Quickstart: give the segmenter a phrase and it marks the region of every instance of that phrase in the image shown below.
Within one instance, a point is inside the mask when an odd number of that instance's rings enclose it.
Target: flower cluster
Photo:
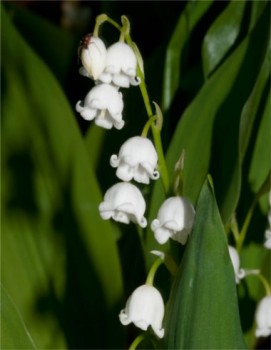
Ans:
[[[124,105],[122,95],[118,88],[127,88],[131,85],[139,85],[140,79],[136,77],[136,70],[137,62],[136,57],[132,49],[125,42],[116,42],[107,49],[104,43],[100,38],[87,34],[80,48],[80,56],[83,67],[78,71],[83,75],[92,79],[95,81],[96,86],[91,89],[84,99],[77,102],[76,107],[76,111],[80,113],[85,120],[94,120],[97,125],[106,129],[110,129],[114,127],[117,129],[123,129],[124,123],[122,114]]]
[[[138,85],[142,82],[136,75],[138,65],[142,71],[142,65],[134,51],[125,41],[122,34],[119,41],[106,48],[104,42],[96,35],[87,35],[84,39],[80,48],[80,56],[82,64],[79,73],[95,81],[95,86],[89,91],[84,100],[78,101],[75,108],[86,121],[94,120],[95,124],[106,129],[123,129],[124,121],[122,116],[124,105],[123,99],[120,89]],[[132,222],[144,228],[148,225],[145,217],[146,203],[141,191],[133,182],[146,185],[150,184],[150,181],[159,179],[158,163],[159,157],[153,142],[145,136],[150,125],[150,120],[144,128],[141,136],[134,136],[125,141],[117,153],[112,155],[110,159],[110,165],[116,169],[116,176],[121,181],[115,184],[106,191],[103,202],[99,206],[100,216],[105,220],[111,219],[126,224]],[[164,302],[160,293],[147,278],[146,284],[137,288],[129,298],[124,309],[120,312],[119,319],[124,326],[133,323],[139,328],[146,331],[149,325],[160,339],[165,335],[162,326],[164,314]],[[167,199],[161,206],[155,219],[151,222],[151,228],[158,243],[165,244],[170,238],[180,243],[185,244],[193,226],[195,211],[188,199],[176,195]]]
[[[75,107],[77,112],[86,120],[94,121],[96,125],[106,129],[122,129],[125,123],[123,117],[124,101],[120,90],[139,85],[146,90],[143,71],[143,64],[139,51],[129,35],[129,20],[123,15],[122,20],[123,27],[115,25],[121,32],[119,41],[107,47],[98,35],[98,29],[100,24],[95,26],[93,35],[87,34],[81,44],[79,50],[82,66],[79,70],[80,74],[94,81],[95,85],[87,94],[83,100],[78,101]],[[142,228],[146,228],[148,224],[145,214],[146,208],[146,202],[139,188],[140,185],[149,185],[152,180],[156,180],[161,177],[164,185],[165,174],[162,159],[165,163],[161,143],[153,132],[155,144],[146,136],[150,127],[160,133],[162,126],[162,113],[159,107],[155,102],[156,114],[152,115],[149,98],[143,97],[149,119],[144,128],[142,134],[131,137],[123,143],[118,152],[110,157],[110,165],[116,169],[116,177],[120,180],[105,192],[103,201],[99,206],[100,217],[105,220],[113,219],[114,221],[126,224],[133,223],[138,225]],[[152,220],[150,227],[157,242],[162,245],[171,239],[181,244],[185,245],[193,228],[195,216],[195,209],[189,200],[180,195],[183,166],[182,156],[176,164],[175,171],[174,195],[167,197],[158,210],[157,217]],[[137,327],[145,331],[150,327],[159,339],[164,337],[163,321],[165,308],[161,293],[153,285],[154,275],[158,266],[155,262],[149,272],[145,283],[134,290],[128,299],[125,308],[119,313],[119,320],[124,326],[133,323]],[[271,290],[258,270],[241,269],[239,254],[243,241],[243,236],[236,227],[232,227],[238,250],[229,244],[228,249],[236,284],[249,275],[254,275],[259,277],[265,285],[267,294],[260,302],[256,311],[256,337],[271,335]],[[269,225],[265,232],[265,240],[264,245],[267,249],[271,249],[271,190],[269,196],[269,208],[268,219]],[[160,262],[165,260],[165,252],[152,251],[153,254],[158,255]],[[170,191],[164,186],[166,195]],[[141,79],[136,75],[139,71]]]

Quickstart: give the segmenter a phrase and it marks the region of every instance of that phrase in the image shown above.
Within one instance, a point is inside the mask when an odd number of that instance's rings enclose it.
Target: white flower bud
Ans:
[[[149,184],[150,179],[159,179],[159,172],[155,169],[157,165],[158,156],[155,148],[150,140],[144,137],[137,136],[129,139],[121,146],[118,157],[117,155],[112,155],[110,159],[110,163],[112,167],[117,167],[116,173],[117,177],[124,181],[129,181],[133,179],[140,183]]]
[[[91,77],[95,80],[97,80],[103,71],[105,67],[107,51],[105,46],[103,42],[100,38],[88,36],[85,37],[88,38],[87,42],[81,50],[81,58],[82,64],[85,70],[88,74]]]
[[[187,240],[187,238],[191,231],[194,223],[195,211],[191,203],[186,199],[182,197],[177,196],[175,197],[170,197],[163,203],[158,212],[157,219],[153,220],[151,224],[151,228],[157,241],[161,244],[163,244],[167,242],[170,237],[175,240],[184,245]]]
[[[136,57],[133,51],[130,46],[125,43],[121,42],[117,42],[109,47],[107,50],[107,54],[105,68],[102,74],[100,75],[99,80],[105,83],[112,83],[119,87],[127,88],[131,85],[139,85],[140,81],[136,76],[136,72],[137,62]]]
[[[142,227],[146,227],[147,221],[144,215],[146,207],[145,201],[139,189],[134,185],[129,183],[121,182],[114,185],[105,192],[104,201],[100,204],[99,209],[101,217],[105,220],[112,218],[116,221],[128,224],[131,221],[138,224]]]
[[[160,293],[155,287],[147,285],[142,285],[136,289],[132,294],[127,301],[125,309],[121,310],[119,317],[120,321],[123,325],[127,325],[131,323],[134,323],[136,327],[146,331],[150,325],[151,326],[156,335],[161,339],[164,335],[164,330],[162,327],[162,323],[164,315],[164,303],[162,297]]]
[[[117,129],[121,129],[124,125],[124,121],[122,119],[123,103],[122,94],[114,87],[110,85],[106,84],[101,84],[92,88],[85,98],[84,102],[78,101],[76,105],[76,111],[80,113],[82,117],[86,120],[91,120],[95,119],[95,122],[97,125],[110,130],[113,126]]]
[[[240,259],[237,250],[232,246],[228,246],[230,256],[231,260],[234,270],[235,276],[235,280],[237,284],[241,281],[239,280],[245,277],[246,273],[244,269],[240,269]]]
[[[271,296],[269,295],[265,297],[264,297],[259,303],[256,310],[256,324],[257,326],[255,334],[256,334],[256,337],[266,337],[270,335],[271,335]]]

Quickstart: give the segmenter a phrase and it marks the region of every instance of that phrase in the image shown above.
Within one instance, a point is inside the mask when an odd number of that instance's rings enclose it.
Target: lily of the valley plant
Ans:
[[[142,134],[134,136],[125,141],[119,150],[114,150],[109,162],[112,167],[116,169],[116,176],[119,180],[105,192],[103,201],[99,207],[100,217],[105,220],[112,219],[118,223],[127,224],[133,223],[141,229],[149,225],[157,242],[164,246],[170,239],[184,246],[193,233],[196,211],[191,201],[182,195],[181,186],[170,189],[168,179],[168,171],[165,165],[165,158],[161,141],[162,115],[160,107],[155,102],[155,111],[150,110],[151,105],[146,86],[143,69],[143,62],[140,52],[130,36],[130,25],[128,19],[123,15],[121,26],[106,15],[97,16],[96,24],[92,35],[86,35],[80,48],[80,57],[82,66],[78,72],[94,83],[84,99],[78,101],[75,108],[85,120],[94,121],[96,125],[106,129],[122,129],[129,115],[124,115],[126,101],[123,100],[122,89],[135,88],[140,87],[146,109],[147,121],[142,127]],[[163,323],[165,310],[164,300],[160,291],[153,284],[154,276],[159,265],[164,259],[164,253],[161,253],[150,270],[151,277],[147,277],[146,283],[136,288],[127,300],[125,308],[119,312],[119,321],[125,326],[132,323],[142,331],[146,331],[150,328],[156,337],[163,338],[166,331]],[[147,222],[145,213],[148,208],[142,190],[143,186],[151,186],[152,182],[157,180],[162,182],[166,199],[151,222]],[[267,286],[267,296],[260,301],[256,313],[256,335],[265,337],[271,334],[271,301]],[[240,260],[239,253],[234,245],[229,245],[229,255],[231,260],[236,283],[240,284],[244,278],[253,275],[260,278],[266,287],[267,283],[263,278],[258,270],[251,270],[240,268]],[[119,41],[113,43],[107,47],[99,33],[100,27],[107,22],[120,32]],[[265,232],[266,239],[264,246],[270,250],[270,227]],[[175,183],[181,183],[184,163],[176,174]],[[268,217],[270,226],[271,222],[270,210]]]

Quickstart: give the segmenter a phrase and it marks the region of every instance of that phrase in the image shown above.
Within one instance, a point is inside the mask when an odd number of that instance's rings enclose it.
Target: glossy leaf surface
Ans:
[[[237,39],[241,29],[242,23],[242,17],[246,6],[246,2],[238,2],[232,1],[221,14],[214,22],[204,37],[203,48],[202,47],[203,65],[204,73],[205,77],[209,76],[212,72],[219,64],[230,49],[234,44]]]
[[[165,64],[163,86],[162,107],[164,111],[167,111],[171,104],[176,92],[179,87],[181,75],[181,62],[183,49],[188,40],[191,33],[196,25],[204,15],[212,4],[212,1],[205,1],[203,2],[189,2],[180,17],[167,48]]]
[[[166,329],[166,349],[246,349],[244,342],[239,317],[235,279],[232,264],[229,256],[226,236],[215,199],[211,181],[207,180],[204,184],[200,194],[196,209],[196,215],[194,227],[190,237],[170,299],[167,312]]]

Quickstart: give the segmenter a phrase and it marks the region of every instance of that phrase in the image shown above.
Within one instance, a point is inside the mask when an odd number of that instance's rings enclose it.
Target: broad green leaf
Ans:
[[[189,2],[186,6],[181,15],[168,45],[166,53],[166,58],[164,67],[164,73],[162,103],[162,107],[163,111],[167,111],[171,104],[176,92],[179,87],[181,72],[181,64],[182,52],[185,45],[188,40],[191,33],[196,25],[202,18],[209,8],[212,5],[213,1],[204,1],[202,2]]]
[[[203,186],[197,203],[194,227],[189,239],[187,247],[170,298],[166,318],[166,349],[246,349],[240,325],[235,279],[232,265],[229,255],[225,231],[220,217],[211,182],[207,180]]]
[[[268,12],[268,8],[266,8],[267,3],[268,5],[268,0],[263,0],[261,1],[251,1],[250,6],[251,4],[251,13],[250,17],[249,30],[250,30],[254,27],[257,22],[259,18],[262,14],[264,10]]]
[[[175,131],[167,152],[167,163],[170,175],[174,173],[174,167],[182,151],[185,151],[183,182],[183,194],[195,203],[205,178],[210,169],[211,160],[213,164],[212,170],[215,174],[214,181],[218,183],[217,192],[220,196],[218,204],[222,206],[225,196],[230,196],[222,219],[226,222],[235,208],[240,188],[232,187],[231,193],[227,195],[230,184],[239,182],[234,171],[235,165],[239,166],[238,172],[241,165],[237,163],[238,155],[238,132],[241,113],[244,106],[249,97],[257,79],[258,71],[262,63],[262,56],[266,46],[266,29],[269,17],[265,13],[259,20],[256,27],[252,31],[205,83],[195,98],[182,115]],[[150,206],[149,217],[150,222],[156,217],[159,207],[164,199],[163,190],[160,182],[155,184]],[[146,251],[157,249],[168,250],[168,245],[160,247],[154,238],[152,232],[149,228],[146,235]],[[256,84],[257,88],[254,98],[260,99],[260,92],[266,78],[266,62],[260,78],[261,83]],[[252,114],[251,123],[256,115]],[[147,259],[147,265],[152,264]],[[223,152],[218,153],[221,147]],[[256,112],[252,107],[251,112]],[[261,35],[262,40],[258,41]],[[254,49],[258,45],[258,50]],[[218,131],[214,128],[218,126]]]
[[[36,349],[36,348],[19,311],[14,303],[3,286],[1,284],[1,349]]]
[[[119,304],[122,294],[122,279],[118,251],[115,242],[115,226],[100,219],[98,205],[102,199],[97,182],[73,113],[59,85],[46,66],[25,42],[13,26],[2,7],[2,136],[2,272],[2,280],[7,290],[18,309],[34,341],[38,348],[107,348],[111,346],[119,347],[122,335],[122,328],[118,321]]]
[[[175,131],[167,152],[166,158],[169,172],[173,174],[175,164],[179,158],[182,151],[185,150],[185,156],[183,178],[183,195],[195,203],[205,178],[211,167],[215,183],[220,183],[217,187],[217,194],[219,194],[219,206],[222,203],[229,187],[229,181],[233,182],[232,173],[238,158],[238,131],[242,109],[250,95],[256,80],[263,53],[266,47],[266,39],[263,35],[269,18],[264,13],[254,29],[204,84],[195,98],[182,115]],[[154,189],[149,214],[149,221],[154,219],[161,204],[164,199],[161,185],[158,181]],[[148,229],[146,241],[147,251],[161,248],[155,241],[152,231]],[[227,221],[231,211],[235,209],[236,202],[234,198],[224,215],[223,220]],[[163,246],[161,250],[167,250],[168,246]],[[254,48],[259,45],[258,51]]]
[[[204,85],[194,100],[188,107],[182,116],[175,133],[167,153],[167,159],[169,167],[172,171],[181,151],[185,149],[184,186],[184,194],[194,202],[196,199],[202,184],[209,168],[209,163],[211,155],[215,173],[214,182],[218,181],[220,185],[217,190],[224,195],[228,188],[229,175],[236,161],[236,157],[238,154],[238,131],[241,112],[244,105],[250,95],[256,80],[259,66],[261,62],[260,52],[265,53],[266,43],[263,39],[260,43],[259,51],[255,52],[255,47],[267,24],[267,15],[259,20],[258,25],[246,38],[215,73],[211,77]],[[242,90],[237,99],[238,91]],[[226,134],[224,127],[228,128]],[[250,76],[247,80],[249,70]],[[228,159],[230,154],[232,158]]]
[[[249,172],[249,182],[254,193],[256,193],[259,189],[271,168],[271,156],[270,152],[271,148],[271,139],[270,135],[271,125],[271,116],[270,112],[271,108],[271,95],[270,90],[268,96],[264,110],[262,119],[259,128],[252,156],[251,161]]]
[[[221,62],[225,56],[233,46],[237,39],[242,27],[242,19],[246,5],[246,2],[242,1],[240,2],[232,1],[221,14],[221,15],[217,17],[213,24],[212,24],[204,38],[202,49],[202,54],[203,68],[205,77],[208,77]]]
[[[241,115],[239,133],[238,157],[233,172],[228,176],[231,178],[221,206],[221,212],[225,221],[231,216],[237,205],[239,199],[241,188],[242,165],[249,143],[254,126],[257,118],[262,119],[261,111],[259,107],[264,97],[263,94],[268,84],[268,81],[270,77],[270,56],[271,52],[270,49],[267,53],[253,89],[242,110]],[[264,175],[261,179],[262,182],[259,185],[263,182],[270,168],[271,164],[265,163],[269,168],[265,169],[264,162],[259,164],[258,170],[261,169],[265,171]],[[266,152],[262,155],[266,154]]]

